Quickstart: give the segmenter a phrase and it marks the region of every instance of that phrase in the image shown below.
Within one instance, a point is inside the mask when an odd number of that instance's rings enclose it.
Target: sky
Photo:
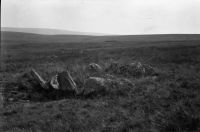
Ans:
[[[183,33],[200,34],[200,0],[1,0],[1,27],[14,27],[37,28],[49,28],[69,30],[85,32],[105,33],[114,34],[160,34]]]

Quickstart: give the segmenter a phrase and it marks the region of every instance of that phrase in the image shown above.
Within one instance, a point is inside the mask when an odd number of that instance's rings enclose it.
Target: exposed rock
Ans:
[[[128,76],[130,76],[130,75],[135,77],[148,76],[152,75],[156,72],[154,70],[151,66],[144,64],[143,64],[140,62],[136,62],[128,64],[121,64],[114,62],[116,63],[111,63],[109,67],[108,66],[107,71],[112,71],[113,73],[120,74]]]
[[[135,85],[133,84],[131,80],[124,78],[120,78],[110,74],[106,74],[101,76],[102,77],[90,77],[83,82],[85,82],[83,86],[84,89],[83,92],[79,93],[77,86],[72,77],[68,71],[61,72],[56,75],[52,77],[50,81],[45,81],[33,68],[30,73],[26,73],[20,81],[21,92],[26,94],[26,95],[21,94],[21,95],[17,93],[16,95],[14,91],[13,91],[12,95],[22,98],[22,95],[25,100],[35,100],[56,99],[64,97],[74,97],[74,95],[83,95],[87,97],[99,95],[102,96],[109,95],[109,97],[116,96],[126,96],[131,95],[131,91],[133,91]],[[125,73],[129,74],[133,72],[137,72],[134,70],[136,69],[142,73],[145,73],[144,69],[145,67],[140,63],[132,63],[128,65],[120,65],[117,63],[113,63],[115,64],[111,64],[112,70],[117,71],[117,73]],[[96,67],[97,66],[97,70],[103,69],[99,66],[95,64],[90,64]]]
[[[25,98],[26,99],[35,100],[52,99],[65,97],[70,96],[74,96],[74,92],[76,94],[78,94],[78,92],[76,84],[73,80],[69,72],[67,71],[59,73],[56,75],[52,77],[50,81],[45,81],[35,70],[31,70],[31,72],[26,73],[19,78],[18,79],[18,86],[17,90],[23,92],[27,95]],[[18,93],[16,95],[14,91],[12,92],[11,90],[10,94],[11,92],[13,96],[17,97],[21,94]]]
[[[31,73],[35,80],[39,83],[41,87],[45,89],[49,89],[50,88],[48,84],[50,84],[51,87],[55,89],[61,90],[76,91],[74,92],[78,93],[77,87],[75,82],[73,80],[69,72],[67,71],[66,71],[59,73],[51,78],[50,82],[47,83],[33,68],[31,71]]]
[[[69,72],[67,71],[63,71],[65,72],[58,73],[58,75],[57,80],[59,85],[59,89],[64,90],[75,91],[76,93],[77,94],[78,94],[78,90],[76,84],[73,80]]]
[[[14,102],[14,98],[9,98],[8,101],[12,102],[13,100]]]
[[[138,70],[144,74],[145,72],[145,67],[140,63],[142,62],[133,62],[135,63],[131,63],[129,64],[130,68],[133,68],[134,70]]]
[[[91,93],[98,92],[104,89],[105,89],[106,85],[106,80],[104,78],[96,77],[89,77],[86,81],[85,85],[84,94],[85,95],[87,95]]]
[[[88,66],[88,70],[89,70],[93,71],[98,72],[102,71],[102,67],[99,65],[95,63],[90,63]]]
[[[35,80],[39,83],[42,88],[47,89],[49,88],[46,81],[33,69],[31,69],[31,73]]]
[[[108,94],[114,95],[114,94],[116,95],[120,93],[121,94],[126,94],[128,93],[125,93],[135,86],[130,80],[126,79],[122,79],[111,77],[113,78],[109,78],[93,77],[89,77],[86,81],[86,82],[84,86],[84,95],[92,95],[90,94],[97,95],[110,95]],[[129,90],[127,90],[128,88]]]
[[[58,89],[59,89],[59,84],[57,79],[58,75],[56,75],[52,77],[50,83],[50,85],[53,87],[51,88]]]

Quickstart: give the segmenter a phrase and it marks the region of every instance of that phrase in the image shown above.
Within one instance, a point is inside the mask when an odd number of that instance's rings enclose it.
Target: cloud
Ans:
[[[92,32],[114,33],[121,34],[131,34],[154,33],[200,33],[200,0],[123,0],[123,2],[120,0],[2,0],[2,10],[1,14],[2,18],[1,20],[2,26],[21,27],[28,27],[51,28],[65,29],[72,30]]]

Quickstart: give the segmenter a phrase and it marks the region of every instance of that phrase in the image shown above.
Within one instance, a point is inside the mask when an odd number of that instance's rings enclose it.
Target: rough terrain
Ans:
[[[4,99],[3,106],[0,112],[0,130],[11,132],[53,131],[60,132],[73,131],[86,132],[90,131],[103,132],[117,131],[122,132],[126,131],[143,132],[161,132],[196,132],[200,131],[200,48],[200,40],[180,41],[146,41],[148,40],[138,42],[132,41],[125,42],[121,41],[92,42],[90,43],[78,42],[74,43],[66,42],[53,43],[49,42],[43,43],[27,41],[17,41],[7,38],[1,48],[3,48],[0,81],[3,89]],[[36,69],[41,76],[46,80],[50,80],[52,76],[62,71],[69,70],[71,75],[76,83],[79,90],[84,92],[77,96],[73,93],[54,91],[47,91],[43,90],[29,78],[29,73],[31,68]],[[92,63],[96,63],[103,68],[96,71],[87,67]],[[142,68],[138,71],[130,66],[139,66],[140,64],[149,69],[153,68],[155,73],[149,71]]]

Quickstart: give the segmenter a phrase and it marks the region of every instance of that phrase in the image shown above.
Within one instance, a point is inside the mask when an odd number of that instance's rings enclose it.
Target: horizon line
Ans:
[[[200,35],[200,33],[147,33],[139,34],[141,33],[135,34],[116,34],[106,33],[92,32],[88,32],[73,30],[62,29],[54,28],[47,28],[43,27],[45,28],[35,27],[15,27],[1,26],[1,29],[4,28],[9,28],[24,29],[44,29],[51,30],[66,31],[81,33],[87,33],[85,34],[59,34],[57,33],[53,34],[37,33],[26,32],[24,31],[25,32],[21,31],[4,31],[6,30],[2,31],[2,29],[1,32],[13,32],[26,33],[33,34],[46,35],[50,36],[51,35],[72,35],[77,36],[75,35],[80,36],[125,36],[140,35]],[[87,34],[92,33],[89,35]]]

